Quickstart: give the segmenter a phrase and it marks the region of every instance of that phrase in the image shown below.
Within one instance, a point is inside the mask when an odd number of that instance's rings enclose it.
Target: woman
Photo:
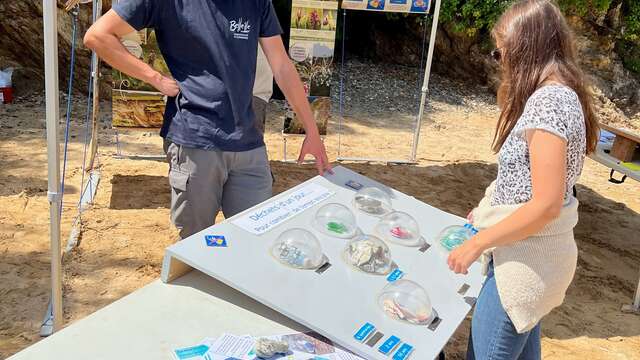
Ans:
[[[598,128],[591,105],[590,95],[577,64],[572,35],[563,16],[555,4],[547,0],[524,0],[511,5],[492,30],[497,47],[491,54],[501,64],[502,82],[497,96],[501,111],[492,147],[499,155],[499,168],[496,181],[487,189],[485,197],[469,216],[480,233],[449,254],[448,263],[453,272],[466,274],[469,266],[483,254],[487,268],[487,280],[479,296],[473,318],[467,359],[537,359],[541,358],[540,339],[540,319],[561,304],[574,275],[577,259],[577,250],[572,230],[577,222],[577,201],[572,195],[572,190],[580,175],[585,155],[596,148]]]

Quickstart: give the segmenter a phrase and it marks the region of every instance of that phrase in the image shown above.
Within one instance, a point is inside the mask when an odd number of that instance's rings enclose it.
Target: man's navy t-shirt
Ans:
[[[187,147],[226,151],[247,151],[264,145],[263,137],[255,124],[255,117],[251,105],[259,38],[280,35],[282,31],[270,0],[122,0],[113,6],[114,11],[135,29],[153,28],[161,51],[174,79],[178,82],[181,92],[177,97],[168,99],[161,135],[172,142]]]

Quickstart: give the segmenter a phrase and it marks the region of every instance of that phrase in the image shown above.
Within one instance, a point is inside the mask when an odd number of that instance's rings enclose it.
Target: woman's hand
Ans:
[[[480,256],[484,252],[485,248],[481,246],[477,235],[456,248],[450,253],[447,261],[450,269],[457,274],[461,273],[466,275],[468,273],[468,269]]]

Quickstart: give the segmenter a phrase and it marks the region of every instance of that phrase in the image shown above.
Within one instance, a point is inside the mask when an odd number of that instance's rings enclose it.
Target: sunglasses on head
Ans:
[[[491,52],[491,56],[496,62],[500,62],[502,58],[502,53],[500,48],[496,48]]]

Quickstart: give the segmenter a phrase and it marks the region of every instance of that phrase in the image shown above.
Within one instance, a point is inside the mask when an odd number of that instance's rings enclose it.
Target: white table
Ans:
[[[483,281],[479,263],[474,263],[466,276],[452,273],[446,263],[447,254],[434,243],[435,236],[446,226],[464,224],[463,219],[430,206],[415,199],[342,167],[336,167],[334,175],[317,176],[255,207],[200,232],[169,247],[165,254],[162,277],[167,282],[193,268],[209,275],[240,291],[367,359],[389,359],[377,349],[389,336],[394,335],[415,348],[412,359],[429,359],[437,356],[471,309],[480,290]],[[441,321],[433,328],[405,324],[389,318],[377,305],[378,294],[388,282],[385,277],[368,274],[355,270],[343,261],[342,254],[346,240],[320,234],[311,227],[315,213],[322,206],[329,203],[338,203],[351,208],[355,191],[344,184],[351,180],[367,186],[375,186],[392,195],[393,209],[410,213],[420,225],[421,234],[432,246],[423,253],[416,248],[389,244],[393,259],[406,274],[404,278],[415,281],[426,290]],[[325,254],[333,265],[321,274],[311,271],[291,269],[276,262],[269,250],[280,233],[291,228],[311,229],[321,242]],[[335,194],[265,233],[257,236],[233,223],[247,214],[254,214],[262,207],[288,199],[310,185],[326,188]],[[366,323],[372,324],[385,336],[373,346],[356,341],[353,335]],[[363,233],[372,234],[379,218],[356,211],[357,222]],[[224,235],[229,247],[221,248],[208,247],[205,242],[205,235]]]
[[[302,326],[231,288],[197,271],[193,271],[167,285],[158,280],[74,323],[9,358],[13,360],[44,359],[87,360],[146,359],[171,359],[171,348],[194,345],[206,337],[216,337],[226,332],[240,335],[249,334],[260,336],[308,331]]]
[[[421,283],[430,293],[432,301],[442,320],[436,331],[397,322],[386,317],[374,304],[376,294],[386,283],[385,278],[349,271],[335,255],[345,242],[338,247],[327,246],[327,253],[331,255],[333,266],[321,275],[296,271],[298,275],[334,280],[346,276],[350,284],[350,289],[361,292],[361,298],[353,298],[366,305],[363,311],[340,313],[344,319],[329,318],[336,327],[335,331],[326,331],[327,321],[316,321],[318,317],[300,318],[298,314],[275,304],[270,304],[276,311],[210,276],[224,274],[223,280],[228,283],[233,274],[248,274],[250,267],[242,267],[231,258],[206,256],[198,262],[179,251],[201,243],[200,233],[171,247],[166,252],[163,278],[171,283],[156,281],[119,300],[12,356],[10,360],[43,359],[93,359],[168,359],[172,348],[194,345],[206,337],[216,337],[224,333],[243,335],[263,336],[315,330],[337,343],[363,355],[368,359],[383,358],[373,349],[351,342],[353,334],[365,320],[374,323],[386,336],[397,335],[417,346],[411,360],[435,358],[472,307],[464,301],[478,295],[482,280],[477,263],[473,266],[469,276],[455,275],[449,272],[444,263],[444,255],[432,248],[421,254],[414,248],[391,246],[394,257],[408,277]],[[403,194],[393,191],[395,208],[406,210],[414,206],[421,207],[416,216],[421,223],[430,223],[434,225],[422,230],[428,240],[449,223],[462,223],[462,219],[440,211]],[[334,200],[347,201],[347,188],[339,186],[347,178],[355,178],[367,186],[375,183],[343,168],[337,168],[335,176],[329,178],[335,183],[336,196],[297,216],[295,221],[302,225],[314,214],[317,207]],[[260,242],[250,239],[239,241],[236,233],[226,231],[232,218],[205,231],[225,231],[230,242],[228,256],[238,247],[247,256],[261,254],[269,243],[264,239]],[[292,276],[288,269],[269,259],[268,279],[277,278],[294,285],[302,277]],[[292,309],[298,304],[316,304],[308,291],[298,292],[291,296],[291,287],[283,286],[283,293],[290,295]],[[336,292],[325,292],[329,302],[315,308],[319,314],[327,314],[335,304]],[[370,227],[373,222],[359,217],[359,222],[364,229]],[[464,296],[457,293],[462,284],[470,285]],[[198,251],[200,255],[221,254],[208,247],[206,252]],[[222,268],[213,268],[205,266],[214,259]],[[254,295],[252,290],[237,285],[244,293]],[[330,186],[325,180],[317,177],[311,180]],[[208,272],[193,271],[185,263]],[[232,271],[224,271],[225,266],[231,266]],[[271,233],[279,233],[282,229],[276,228]],[[185,255],[179,261],[175,254]],[[345,297],[341,297],[339,303],[345,302]],[[282,312],[298,321],[293,321]]]

